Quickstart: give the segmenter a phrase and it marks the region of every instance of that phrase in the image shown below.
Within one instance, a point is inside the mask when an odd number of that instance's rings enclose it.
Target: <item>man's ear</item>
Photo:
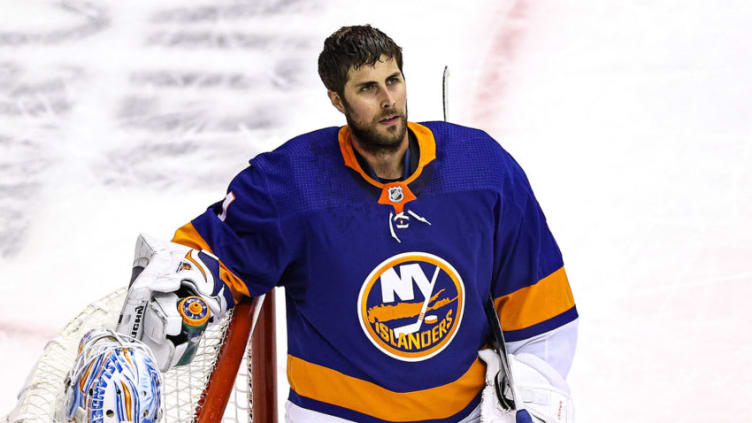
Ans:
[[[332,90],[328,90],[327,93],[328,97],[329,97],[332,104],[337,110],[344,114],[345,114],[345,109],[344,104],[340,96],[337,92]]]

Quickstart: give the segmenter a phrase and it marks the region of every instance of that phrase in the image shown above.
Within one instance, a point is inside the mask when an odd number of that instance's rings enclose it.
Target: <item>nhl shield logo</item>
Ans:
[[[404,194],[401,186],[395,186],[393,187],[389,187],[388,190],[389,199],[391,202],[398,203],[404,199]]]

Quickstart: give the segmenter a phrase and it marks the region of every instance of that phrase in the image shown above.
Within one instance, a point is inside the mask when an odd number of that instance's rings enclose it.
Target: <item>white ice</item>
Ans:
[[[0,375],[0,415],[7,413],[44,343],[89,302],[126,283],[135,236],[142,231],[163,238],[222,197],[227,183],[249,158],[303,132],[344,122],[328,102],[315,70],[322,39],[343,24],[371,23],[393,36],[404,48],[411,120],[441,120],[440,77],[444,65],[450,65],[450,121],[486,129],[523,165],[562,250],[581,318],[578,350],[570,377],[579,422],[734,422],[748,420],[752,410],[751,284],[752,229],[752,4],[747,1],[660,0],[458,1],[229,1],[29,1],[0,0]]]

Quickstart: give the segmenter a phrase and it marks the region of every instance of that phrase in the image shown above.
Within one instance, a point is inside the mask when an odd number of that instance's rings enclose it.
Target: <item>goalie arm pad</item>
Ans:
[[[216,257],[204,251],[196,250],[179,244],[158,240],[142,235],[137,239],[133,270],[133,276],[117,326],[117,331],[142,341],[152,349],[163,371],[180,362],[189,346],[182,327],[183,320],[176,306],[181,298],[194,295],[202,298],[210,310],[210,322],[217,322],[235,302],[231,292],[219,276],[219,263]]]
[[[506,343],[508,352],[512,354],[519,354],[526,353],[536,355],[547,363],[552,367],[564,378],[566,378],[572,363],[575,352],[578,332],[578,319],[549,331],[527,339]]]

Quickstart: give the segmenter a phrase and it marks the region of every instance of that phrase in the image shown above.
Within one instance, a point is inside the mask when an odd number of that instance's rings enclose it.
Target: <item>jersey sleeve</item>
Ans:
[[[578,316],[571,290],[564,267],[561,253],[555,240],[547,225],[546,219],[523,171],[512,157],[508,156],[507,166],[509,177],[504,184],[498,209],[495,239],[494,276],[492,283],[492,295],[507,343],[528,339],[550,331],[575,320]]]
[[[230,289],[235,300],[245,296],[258,296],[272,289],[279,281],[290,259],[290,253],[287,241],[283,233],[279,216],[273,200],[268,193],[266,180],[260,171],[250,166],[236,176],[230,184],[224,200],[213,204],[202,214],[177,230],[173,238],[173,242],[210,252],[219,259],[219,276]]]

